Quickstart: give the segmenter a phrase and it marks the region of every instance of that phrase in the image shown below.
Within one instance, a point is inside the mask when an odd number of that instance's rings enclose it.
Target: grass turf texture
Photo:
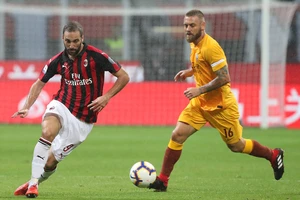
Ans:
[[[132,165],[141,159],[151,162],[159,172],[165,149],[173,127],[113,127],[95,126],[88,139],[63,161],[59,164],[57,172],[39,187],[39,199],[73,199],[101,199],[106,200],[115,199],[172,200],[276,200],[300,200],[300,161],[299,141],[300,134],[299,130],[288,130],[280,128],[264,130],[249,128],[244,128],[244,137],[254,139],[269,147],[282,147],[285,151],[285,173],[281,181],[276,181],[273,176],[273,172],[268,161],[247,155],[231,153],[222,141],[216,130],[208,127],[194,134],[185,144],[181,158],[175,167],[169,182],[168,193],[155,193],[150,190],[135,187],[129,180],[129,171]],[[22,199],[26,197],[13,197],[14,190],[30,178],[31,162],[33,149],[40,135],[41,130],[39,125],[0,125],[0,199]]]

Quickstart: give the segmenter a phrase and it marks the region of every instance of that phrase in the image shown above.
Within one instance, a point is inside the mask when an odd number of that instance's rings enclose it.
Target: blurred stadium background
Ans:
[[[113,99],[103,112],[99,114],[98,125],[151,125],[157,126],[174,125],[180,112],[188,102],[182,94],[186,87],[194,86],[191,79],[184,83],[174,83],[173,78],[177,71],[189,67],[189,46],[184,39],[183,26],[183,16],[189,10],[195,8],[202,10],[206,16],[207,26],[206,32],[215,38],[224,49],[228,60],[232,81],[232,88],[238,100],[242,123],[246,126],[267,128],[272,126],[279,127],[300,128],[300,47],[300,14],[298,1],[246,0],[125,0],[53,0],[49,1],[27,0],[0,0],[0,72],[1,110],[0,123],[19,124],[19,123],[36,124],[40,123],[42,114],[53,93],[57,91],[59,83],[59,77],[55,77],[48,83],[26,119],[10,119],[11,115],[22,106],[30,87],[49,58],[63,50],[62,35],[62,28],[68,20],[76,20],[83,25],[85,32],[85,42],[101,49],[120,62],[130,74],[131,82],[120,94]],[[106,79],[106,88],[110,87],[114,79],[107,74]]]

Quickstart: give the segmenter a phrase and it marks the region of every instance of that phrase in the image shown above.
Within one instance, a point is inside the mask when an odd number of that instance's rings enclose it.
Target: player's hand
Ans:
[[[21,116],[19,117],[24,118],[28,115],[29,109],[22,109],[16,112],[10,117],[15,118],[18,116]]]
[[[184,91],[184,95],[190,100],[193,98],[197,97],[197,96],[201,95],[201,91],[200,88],[194,87],[190,87],[192,88],[188,88]]]
[[[108,104],[109,98],[104,95],[105,96],[101,96],[92,101],[87,107],[91,110],[95,112],[99,112]]]
[[[186,77],[187,77],[186,74],[186,70],[182,70],[180,71],[176,74],[174,78],[175,82],[181,81],[185,81]]]

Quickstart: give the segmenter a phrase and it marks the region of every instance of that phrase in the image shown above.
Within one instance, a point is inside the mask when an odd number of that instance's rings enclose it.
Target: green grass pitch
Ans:
[[[185,144],[181,158],[175,167],[169,182],[168,193],[155,193],[150,190],[135,187],[129,180],[129,170],[134,163],[140,160],[145,160],[151,162],[159,173],[164,152],[173,127],[143,127],[95,126],[88,139],[60,164],[56,173],[45,182],[40,185],[38,199],[71,200],[93,199],[108,200],[118,199],[137,200],[300,200],[300,131],[280,128],[264,130],[253,128],[244,128],[244,137],[257,140],[261,143],[270,147],[282,147],[285,151],[285,173],[282,179],[277,182],[274,178],[270,163],[264,159],[256,158],[246,155],[232,153],[224,144],[215,129],[208,127],[202,129],[193,135]],[[26,197],[13,197],[14,190],[30,178],[33,148],[40,136],[41,129],[39,125],[0,125],[0,199],[22,199]]]

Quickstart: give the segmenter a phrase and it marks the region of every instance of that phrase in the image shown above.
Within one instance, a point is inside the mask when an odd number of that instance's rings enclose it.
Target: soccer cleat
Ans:
[[[29,183],[30,182],[27,182],[23,184],[16,189],[14,193],[15,196],[24,195],[25,195],[28,189]]]
[[[151,189],[155,189],[154,192],[166,192],[167,188],[167,186],[163,183],[164,182],[160,180],[159,177],[156,177],[156,180],[152,183],[150,184],[148,188]]]
[[[37,185],[33,185],[29,187],[25,195],[26,195],[27,198],[36,198],[38,195],[38,186]]]
[[[273,154],[271,162],[272,167],[274,172],[274,176],[276,180],[278,180],[282,178],[284,171],[284,164],[283,162],[284,152],[283,150],[279,148],[276,148],[273,150]]]

